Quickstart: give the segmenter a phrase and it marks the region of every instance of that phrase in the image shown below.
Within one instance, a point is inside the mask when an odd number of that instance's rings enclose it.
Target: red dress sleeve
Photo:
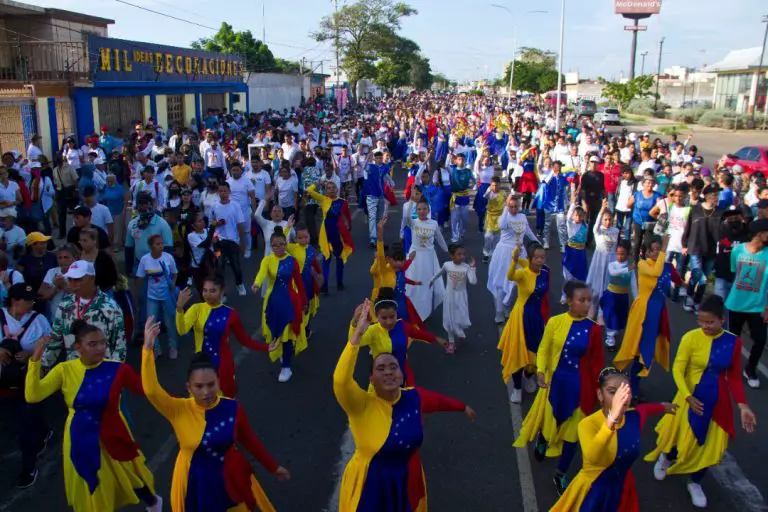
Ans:
[[[462,412],[466,409],[466,405],[460,401],[423,388],[415,388],[420,395],[422,412],[426,414],[437,412]]]
[[[130,366],[128,364],[122,363],[118,375],[122,387],[128,389],[133,393],[140,396],[145,396],[145,394],[139,374]]]
[[[235,433],[236,439],[246,450],[252,454],[261,465],[271,473],[273,473],[278,469],[279,465],[272,457],[266,449],[262,442],[256,435],[250,425],[242,406],[238,404],[237,409],[235,427],[236,431]]]
[[[741,361],[742,341],[740,337],[737,337],[734,347],[734,351],[731,364],[726,373],[726,378],[732,397],[737,404],[747,404],[746,396],[744,391],[742,377]]]
[[[675,285],[679,287],[683,284],[683,281],[681,277],[677,271],[674,266],[670,265],[671,273],[671,280]]]
[[[635,409],[639,415],[640,419],[640,424],[641,430],[649,417],[663,414],[666,411],[663,405],[659,403],[646,403],[644,404],[638,404]]]
[[[604,360],[602,328],[594,322],[590,330],[589,344],[586,352],[582,357],[582,362],[580,370],[581,383],[580,406],[586,416],[593,413],[597,404],[597,391],[599,375],[604,366]]]
[[[256,351],[265,352],[269,352],[269,347],[266,343],[255,340],[248,335],[236,310],[232,309],[228,322],[230,331],[235,335],[241,345]]]
[[[437,342],[436,335],[426,330],[418,328],[412,324],[407,322],[403,322],[404,324],[406,335],[410,338],[431,343]]]

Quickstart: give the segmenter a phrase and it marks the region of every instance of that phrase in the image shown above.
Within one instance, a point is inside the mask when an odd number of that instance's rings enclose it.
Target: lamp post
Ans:
[[[757,84],[759,89],[761,77],[762,79],[763,58],[766,48],[766,43],[768,40],[768,15],[763,15],[761,20],[766,26],[758,68],[758,73]],[[752,120],[754,121],[756,106],[757,97],[755,100],[755,104],[752,109]],[[768,96],[765,102],[765,107],[767,113],[768,111]]]
[[[663,46],[665,39],[663,36],[659,42],[658,59],[656,81],[655,95],[654,106],[654,112],[657,110],[659,93],[659,86],[660,80],[661,66]]]
[[[555,133],[560,133],[561,113],[562,108],[561,103],[563,68],[564,36],[565,14],[565,0],[561,0],[560,37],[558,59],[558,80],[556,100],[557,104],[556,109],[556,128]]]
[[[504,5],[495,4],[491,4],[492,7],[502,9],[508,12],[515,20],[513,27],[513,43],[512,60],[510,66],[509,90],[510,100],[512,95],[512,88],[514,73],[514,64],[516,59],[517,47],[517,23],[514,12]],[[530,10],[521,14],[521,16],[531,14],[547,14],[550,12],[546,10]]]
[[[642,58],[641,63],[641,76],[645,75],[644,74],[645,59],[649,53],[647,50],[640,54]]]

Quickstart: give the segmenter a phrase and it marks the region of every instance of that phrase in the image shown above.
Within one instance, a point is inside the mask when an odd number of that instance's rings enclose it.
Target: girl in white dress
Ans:
[[[494,298],[496,313],[495,319],[496,323],[504,323],[505,319],[504,311],[507,304],[511,304],[511,296],[516,284],[507,279],[507,272],[512,260],[512,254],[516,246],[520,248],[520,258],[524,260],[527,255],[523,241],[524,237],[537,242],[539,241],[531,229],[526,216],[520,213],[520,196],[511,193],[507,198],[505,208],[498,221],[500,232],[500,239],[492,254],[488,274],[487,288]]]
[[[613,214],[607,209],[608,201],[604,199],[598,217],[600,221],[595,223],[593,230],[595,242],[595,249],[593,253],[587,277],[586,284],[591,288],[593,296],[592,309],[590,313],[590,318],[596,318],[597,311],[601,296],[608,286],[609,278],[608,267],[616,258],[615,250],[619,235],[619,229],[613,226]]]
[[[447,274],[445,298],[443,305],[443,326],[448,336],[448,343],[446,347],[446,353],[451,354],[455,353],[455,343],[457,338],[461,343],[466,337],[464,330],[471,326],[468,306],[467,283],[477,284],[476,267],[474,258],[471,259],[469,264],[465,263],[466,253],[464,246],[460,244],[450,244],[449,249],[451,261],[445,262],[439,271],[434,275],[429,284],[431,288],[438,279],[442,282],[441,275]]]
[[[438,306],[443,302],[445,290],[442,280],[433,287],[420,285],[427,282],[441,269],[435,250],[436,242],[444,252],[449,251],[438,223],[429,217],[429,206],[423,198],[417,206],[418,220],[406,219],[410,224],[412,235],[411,255],[415,253],[415,258],[406,271],[406,278],[421,284],[418,285],[406,285],[406,293],[421,319],[425,321]]]

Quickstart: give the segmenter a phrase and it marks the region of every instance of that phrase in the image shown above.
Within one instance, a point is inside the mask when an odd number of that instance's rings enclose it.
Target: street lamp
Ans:
[[[517,47],[517,23],[515,13],[506,6],[497,4],[491,4],[492,7],[503,9],[512,15],[514,20],[513,27],[513,43],[512,60],[510,66],[509,93],[511,100],[512,92],[512,88],[514,73],[514,64],[516,59]],[[550,12],[546,10],[530,10],[520,14],[520,16],[531,14],[547,14]]]
[[[560,38],[558,60],[558,80],[556,100],[557,104],[556,111],[556,127],[555,134],[560,132],[561,112],[562,108],[561,103],[563,68],[564,36],[565,14],[565,0],[561,0]]]
[[[640,54],[642,58],[641,65],[641,76],[645,75],[644,74],[644,72],[645,60],[649,53],[647,50]]]
[[[757,82],[759,87],[761,77],[762,73],[763,61],[763,56],[765,52],[766,48],[766,43],[768,40],[768,15],[763,15],[761,21],[766,24],[766,28],[763,41],[760,57],[758,69],[758,77]],[[756,97],[755,100],[755,104],[752,109],[752,120],[754,121],[756,106]],[[765,111],[768,112],[768,98],[766,98],[765,105]]]

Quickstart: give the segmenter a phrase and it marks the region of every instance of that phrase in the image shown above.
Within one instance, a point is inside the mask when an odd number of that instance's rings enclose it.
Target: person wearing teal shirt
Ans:
[[[119,247],[122,243],[124,239],[124,233],[126,224],[124,214],[126,192],[123,186],[118,185],[116,175],[109,173],[106,179],[106,185],[101,195],[101,202],[107,206],[112,216],[114,223],[114,246]]]
[[[735,273],[734,281],[725,304],[729,312],[729,330],[739,337],[745,323],[749,325],[750,334],[753,343],[747,363],[742,371],[748,385],[754,389],[761,386],[756,371],[765,347],[767,334],[765,322],[768,316],[768,219],[759,219],[752,222],[749,227],[752,238],[749,242],[737,245],[731,250],[731,270]]]

